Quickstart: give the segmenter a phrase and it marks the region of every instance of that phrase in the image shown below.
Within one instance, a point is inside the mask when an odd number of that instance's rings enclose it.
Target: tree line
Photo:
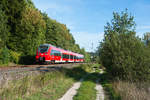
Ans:
[[[113,18],[110,23],[109,21],[107,24],[104,28],[104,38],[102,42],[100,44],[98,48],[99,62],[100,63],[102,63],[106,68],[107,72],[115,79],[131,80],[134,81],[140,80],[145,81],[150,80],[150,33],[147,33],[145,34],[143,39],[136,36],[136,24],[134,20],[134,16],[130,15],[127,10],[124,11],[120,13],[116,12],[113,13]]]
[[[51,19],[47,14],[42,12],[36,8],[31,0],[1,0],[0,3],[0,23],[1,21],[0,28],[0,64],[8,64],[9,62],[25,64],[29,64],[33,62],[34,62],[34,57],[37,49],[40,44],[47,43],[54,45],[61,48],[75,52],[84,54],[87,61],[89,61],[89,55],[86,53],[84,48],[80,48],[79,45],[75,43],[75,40],[70,31],[66,26],[65,24],[60,23],[55,20]]]

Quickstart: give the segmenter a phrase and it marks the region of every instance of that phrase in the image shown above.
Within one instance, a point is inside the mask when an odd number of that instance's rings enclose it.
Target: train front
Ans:
[[[36,55],[36,62],[39,63],[45,63],[45,62],[50,60],[49,54],[50,52],[49,47],[50,49],[50,45],[46,44],[43,44],[42,46],[41,44],[37,50]]]

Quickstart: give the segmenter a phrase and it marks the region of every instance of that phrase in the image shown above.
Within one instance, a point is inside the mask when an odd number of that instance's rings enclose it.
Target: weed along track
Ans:
[[[17,73],[18,76],[17,77],[13,79],[9,79],[9,81],[1,81],[0,94],[1,99],[4,100],[50,100],[96,100],[98,90],[95,89],[97,82],[95,81],[99,78],[99,74],[97,73],[91,73],[85,70],[93,69],[87,64],[79,64],[81,65],[76,65],[76,67],[69,68],[63,67],[53,68],[49,70],[44,68],[38,71],[28,71],[22,70],[24,71],[15,72],[15,74],[14,77]],[[24,77],[21,77],[21,73],[25,75]],[[13,75],[14,74],[11,70],[11,75]],[[8,75],[7,75],[3,78],[7,78]],[[20,76],[21,78],[18,77]]]
[[[58,70],[62,68],[66,68],[69,69],[79,65],[81,64],[79,63],[75,64],[61,64],[45,65],[24,65],[9,67],[0,67],[0,84],[4,81],[12,79],[12,80],[18,78],[20,79],[21,78],[32,73],[32,74],[36,73],[47,72]]]
[[[56,68],[54,67],[50,68],[50,71],[48,70],[49,68],[46,70],[44,69],[36,71],[25,71],[25,70],[17,72],[15,71],[11,71],[6,74],[5,71],[4,71],[0,73],[5,75],[3,80],[1,80],[0,91],[0,96],[2,100],[14,100],[18,99],[25,100],[29,99],[32,100],[39,100],[43,99],[52,100],[56,100],[62,96],[73,84],[75,82],[79,80],[82,76],[86,74],[87,73],[83,70],[82,65],[78,64],[80,65],[75,65],[74,67],[70,68],[69,65],[65,67],[60,67]],[[8,79],[8,77],[12,78],[13,74],[15,74],[14,75],[13,79]],[[24,76],[22,78],[20,74],[24,74]],[[19,78],[20,76],[21,78]],[[4,80],[6,81],[3,81]],[[8,80],[10,81],[7,81]]]
[[[57,64],[43,65],[23,65],[9,66],[0,66],[0,73],[1,71],[14,70],[20,69],[23,68],[21,69],[26,68],[24,69],[29,68],[33,68],[44,67],[42,68],[46,67],[44,68],[49,67],[57,67],[62,66],[60,67],[64,67],[68,68],[66,67],[71,68],[75,65],[75,66],[81,64],[86,64],[84,63],[69,63],[67,64]]]

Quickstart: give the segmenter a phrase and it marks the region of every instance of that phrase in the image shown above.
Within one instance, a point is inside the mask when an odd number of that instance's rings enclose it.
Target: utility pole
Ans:
[[[92,41],[91,51],[92,49],[91,56],[91,61],[93,62],[94,57],[93,48],[93,43]]]
[[[93,50],[93,43],[92,41],[92,45],[91,49]]]

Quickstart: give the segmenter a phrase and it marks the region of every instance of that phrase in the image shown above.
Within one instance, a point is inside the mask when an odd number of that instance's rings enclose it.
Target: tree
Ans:
[[[5,14],[8,20],[7,23],[8,28],[9,26],[9,30],[10,34],[8,39],[9,39],[7,43],[6,44],[9,49],[11,49],[15,50],[17,48],[16,45],[18,45],[13,43],[15,43],[17,38],[16,33],[17,33],[16,28],[17,30],[18,26],[20,23],[22,13],[26,5],[26,1],[24,0],[0,0],[1,8],[2,10]]]
[[[147,46],[150,46],[150,32],[146,32],[144,35],[144,41]]]
[[[120,14],[115,12],[113,14],[113,18],[111,22],[112,23],[107,23],[107,26],[105,26],[105,30],[104,39],[102,43],[100,45],[99,52],[100,60],[110,74],[114,77],[118,77],[122,79],[148,79],[150,74],[148,73],[150,72],[149,67],[150,62],[149,64],[150,59],[149,58],[150,56],[148,55],[144,45],[138,37],[136,37],[134,17],[130,15],[129,17],[127,10]]]
[[[73,51],[78,52],[80,52],[80,50],[79,46],[75,44],[75,41],[72,35],[69,30],[70,29],[67,29],[66,25],[60,23],[55,20],[50,19],[47,15],[48,14],[42,13],[43,17],[44,21],[45,19],[46,25],[46,31],[45,35],[46,39],[46,43],[47,43],[60,47],[64,49]]]
[[[46,39],[46,43],[48,43],[56,46],[60,46],[61,45],[57,42],[64,36],[60,36],[59,31],[59,23],[55,20],[50,19],[47,15],[46,13],[42,13],[43,17],[44,21],[45,19],[46,25],[46,31],[45,35]]]
[[[82,48],[80,52],[80,53],[84,55],[85,62],[90,62],[91,61],[90,58],[91,57],[89,53],[86,52],[84,48]]]
[[[4,64],[8,64],[9,60],[9,51],[6,46],[7,41],[8,43],[8,39],[10,32],[9,34],[9,29],[7,24],[8,20],[6,15],[5,14],[3,10],[2,12],[1,6],[0,4],[0,23],[1,21],[0,28],[0,63]]]
[[[32,1],[33,0],[0,0],[0,6],[1,4],[0,11],[0,22],[1,22],[0,26],[0,55],[2,50],[7,49],[8,52],[12,51],[10,54],[14,55],[15,54],[19,55],[13,60],[17,60],[13,62],[18,62],[20,58],[27,59],[23,57],[25,56],[33,56],[36,52],[36,50],[40,44],[47,43],[69,50],[80,53],[80,48],[78,44],[75,44],[75,41],[70,31],[66,26],[65,24],[62,24],[48,17],[47,14],[43,13],[36,8],[35,7]],[[1,49],[3,46],[5,48]],[[21,62],[25,62],[23,61],[21,60]],[[12,56],[10,59],[13,58]],[[3,53],[6,54],[8,53]]]
[[[17,41],[13,42],[16,44],[17,44],[17,51],[23,52],[23,54],[28,55],[34,55],[38,46],[43,43],[45,43],[45,27],[46,29],[45,22],[41,14],[37,9],[30,7],[27,6],[23,13],[22,14],[21,24],[20,24],[16,34]]]
[[[0,5],[0,23],[1,21],[0,28],[0,48],[5,47],[7,42],[8,42],[8,38],[10,33],[9,34],[9,29],[7,24],[8,20],[7,17],[3,11],[2,10]]]

